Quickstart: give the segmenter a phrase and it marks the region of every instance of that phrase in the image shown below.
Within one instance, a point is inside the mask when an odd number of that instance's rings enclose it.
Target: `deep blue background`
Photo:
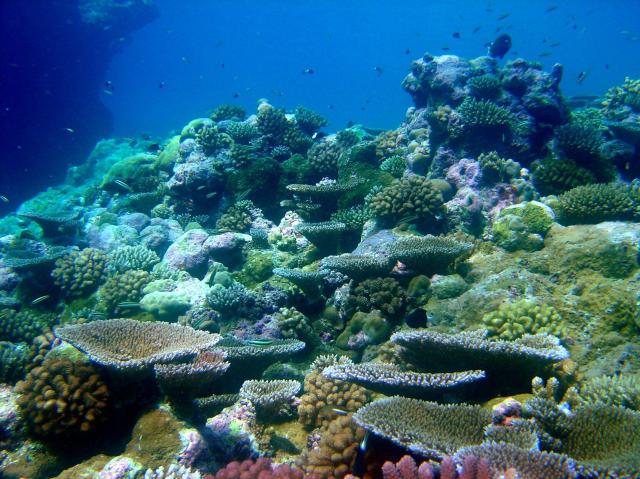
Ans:
[[[17,207],[19,202],[47,186],[61,181],[69,165],[82,162],[98,139],[109,136],[133,136],[143,133],[162,136],[179,129],[192,118],[208,114],[218,103],[237,102],[252,112],[258,99],[264,96],[277,106],[292,108],[301,103],[315,109],[331,120],[327,130],[336,130],[353,121],[390,129],[401,122],[411,99],[399,87],[411,61],[426,52],[474,57],[486,53],[485,43],[494,39],[499,27],[513,36],[513,49],[508,59],[518,57],[541,61],[548,70],[555,61],[565,65],[564,92],[569,95],[603,94],[608,87],[621,83],[625,76],[640,77],[640,0],[555,0],[543,1],[410,0],[399,2],[376,0],[157,0],[159,17],[131,35],[93,34],[82,31],[70,11],[74,1],[6,0],[0,1],[0,193],[12,199],[10,205],[0,204],[0,214]],[[113,95],[102,92],[106,80],[113,82]],[[581,85],[575,80],[582,70],[589,74]],[[313,68],[314,75],[302,75],[304,68]],[[461,39],[452,38],[453,32],[460,32]],[[380,76],[373,67],[383,69]]]
[[[392,129],[401,121],[411,99],[399,88],[410,62],[426,51],[436,54],[451,53],[472,58],[486,53],[485,43],[494,38],[500,26],[514,37],[510,58],[520,57],[540,61],[548,68],[557,61],[566,66],[563,87],[566,94],[602,94],[610,86],[621,83],[625,76],[640,77],[640,1],[626,0],[491,1],[461,0],[417,0],[395,1],[369,0],[263,0],[190,0],[186,2],[158,0],[161,18],[133,34],[133,43],[114,59],[107,75],[117,88],[113,96],[103,98],[114,114],[115,133],[125,135],[141,132],[164,134],[205,113],[221,102],[237,102],[253,112],[257,99],[265,97],[275,104],[292,108],[301,103],[318,110],[331,120],[329,129],[342,128],[349,120]],[[575,79],[581,71],[589,71],[586,79],[580,86]],[[315,75],[301,75],[302,69],[312,67]],[[373,70],[377,65],[383,69],[381,77]],[[511,13],[505,20],[496,20],[503,13]],[[544,11],[555,4],[559,8],[550,12]],[[452,33],[458,31],[461,39],[454,39]],[[547,51],[552,56],[538,57]]]

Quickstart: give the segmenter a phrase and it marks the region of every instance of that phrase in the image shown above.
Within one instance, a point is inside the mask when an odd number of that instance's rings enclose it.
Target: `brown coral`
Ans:
[[[327,367],[344,363],[346,358],[328,355],[319,357],[311,364],[311,370],[305,378],[304,385],[305,393],[301,396],[298,411],[300,422],[307,426],[312,427],[322,426],[327,427],[330,421],[338,415],[333,409],[355,412],[371,398],[367,390],[354,384],[342,381],[328,379],[322,375],[322,371]]]
[[[95,431],[104,420],[109,406],[109,390],[99,373],[91,364],[75,361],[65,358],[46,359],[40,366],[30,371],[25,380],[18,383],[15,389],[19,395],[17,402],[21,413],[29,427],[36,435],[49,438],[85,435]]]

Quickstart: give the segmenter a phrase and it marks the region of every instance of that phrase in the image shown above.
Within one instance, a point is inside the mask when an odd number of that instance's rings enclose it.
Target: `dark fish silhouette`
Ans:
[[[578,76],[577,79],[577,83],[580,84],[587,78],[588,74],[588,72],[586,71],[581,71]]]
[[[499,21],[504,20],[510,16],[510,13],[504,13],[497,17],[498,22]]]
[[[551,12],[557,9],[558,7],[557,5],[553,5],[544,10],[546,11],[544,12],[548,13]]]
[[[461,36],[460,32],[456,32],[458,31],[452,33],[453,38],[455,38],[460,39],[461,37]]]
[[[472,34],[476,34],[481,28],[480,26],[477,26],[473,29]]]
[[[407,55],[411,53],[411,51],[408,47],[405,51],[405,55],[406,53]]]
[[[305,74],[311,75],[315,73],[313,69],[311,68],[305,68],[302,72],[303,75],[307,75]]]
[[[239,92],[238,94],[237,92],[233,94],[233,98],[239,98],[240,94],[239,96]]]
[[[488,44],[488,53],[490,57],[497,58],[503,58],[510,49],[512,44],[511,37],[507,34],[500,34],[492,43]]]

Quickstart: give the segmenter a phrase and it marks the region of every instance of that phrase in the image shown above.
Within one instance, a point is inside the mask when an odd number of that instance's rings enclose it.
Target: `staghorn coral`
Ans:
[[[139,301],[143,295],[142,289],[152,280],[148,272],[140,270],[130,270],[123,273],[111,277],[103,284],[98,293],[100,300],[110,314],[121,314],[121,312],[129,307],[129,303],[135,303]]]
[[[399,366],[392,364],[372,362],[356,364],[344,360],[344,362],[326,368],[322,371],[322,375],[330,379],[350,382],[374,391],[386,394],[398,394],[411,397],[424,397],[445,393],[449,390],[471,382],[483,379],[485,375],[483,371],[465,371],[450,373],[422,373],[401,370]]]
[[[89,323],[66,326],[55,328],[55,335],[86,353],[92,361],[110,368],[125,371],[145,370],[158,363],[163,363],[196,356],[200,351],[214,347],[221,339],[220,335],[175,324],[162,322],[144,322],[128,319],[96,320]]]
[[[352,311],[369,312],[373,310],[378,310],[386,316],[390,318],[396,318],[402,315],[407,304],[407,298],[406,291],[403,289],[398,281],[392,278],[375,278],[363,280],[351,288],[347,301],[347,308]]]
[[[310,135],[318,131],[327,124],[327,120],[317,113],[310,109],[300,105],[296,107],[294,114],[296,123],[301,130]]]
[[[287,416],[291,414],[291,410],[295,403],[295,396],[299,391],[301,386],[299,382],[294,380],[248,380],[243,383],[239,393],[240,397],[248,400],[254,405],[258,417],[269,418],[273,419],[279,416]]]
[[[367,206],[363,205],[358,205],[345,210],[339,210],[332,214],[330,219],[333,221],[345,224],[347,231],[361,231],[365,224],[371,218],[371,213]]]
[[[0,341],[23,342],[30,343],[33,339],[41,334],[53,325],[56,319],[54,315],[50,313],[45,313],[30,309],[24,308],[18,312],[13,309],[7,308],[0,310]]]
[[[640,198],[631,188],[622,184],[593,184],[573,188],[560,196],[557,207],[560,222],[565,225],[574,224],[593,224],[605,221],[631,220],[640,216]]]
[[[473,131],[487,132],[491,131],[500,132],[504,132],[510,130],[515,121],[513,115],[508,109],[504,108],[489,100],[477,100],[468,96],[457,109],[465,129]]]
[[[343,479],[352,469],[358,450],[358,446],[365,434],[364,430],[356,426],[351,419],[351,415],[337,417],[327,424],[320,432],[321,438],[317,447],[299,457],[298,464],[308,476],[320,479]]]
[[[436,273],[445,274],[450,265],[461,258],[469,254],[473,248],[473,244],[456,240],[452,238],[428,235],[423,237],[414,236],[404,237],[399,239],[390,245],[389,250],[390,257],[395,261],[400,261],[408,267],[424,274],[432,274]]]
[[[426,223],[436,222],[445,212],[442,195],[440,191],[433,182],[425,177],[416,175],[410,176],[394,181],[391,185],[372,195],[369,200],[368,207],[374,216],[390,226],[403,221]]]
[[[595,405],[599,404],[624,407],[632,410],[640,411],[640,378],[636,375],[626,375],[622,374],[617,376],[598,376],[587,380],[577,386],[570,388],[566,395],[567,399],[574,408],[586,405]]]
[[[19,395],[17,403],[21,413],[31,431],[38,436],[51,439],[63,437],[74,437],[95,432],[106,418],[110,402],[110,394],[106,384],[98,372],[92,365],[66,358],[47,359],[39,366],[31,370],[25,379],[17,384],[16,391]]]
[[[526,334],[532,334],[545,333],[563,338],[566,334],[565,327],[561,316],[553,307],[524,299],[513,303],[506,303],[501,305],[498,310],[484,315],[482,320],[490,335],[506,340],[514,340]]]
[[[102,251],[92,248],[86,248],[80,251],[75,251],[57,260],[54,268],[51,273],[55,283],[62,291],[64,295],[71,298],[76,297],[81,297],[89,294],[96,290],[105,277],[107,270],[107,257]]]
[[[124,246],[117,249],[110,253],[109,258],[109,267],[118,273],[123,273],[130,270],[138,270],[151,271],[155,265],[159,263],[160,259],[154,251],[150,250],[143,246],[139,245],[135,246]]]
[[[455,461],[464,464],[467,459],[472,457],[484,460],[489,465],[486,478],[509,477],[516,477],[522,479],[574,479],[578,477],[575,461],[565,455],[522,449],[513,445],[493,442],[489,442],[481,445],[462,448],[454,456]]]
[[[469,92],[474,98],[479,99],[492,100],[499,96],[501,92],[501,82],[495,75],[489,74],[482,75],[473,77],[468,80],[466,86]]]
[[[0,383],[6,383],[13,384],[23,377],[27,365],[29,352],[25,346],[20,344],[16,344],[4,341],[0,341]]]
[[[198,353],[191,363],[172,364],[162,363],[154,364],[154,371],[156,379],[162,391],[168,396],[182,400],[196,396],[204,395],[216,380],[226,372],[231,363],[226,362],[226,353],[220,350],[206,350]]]
[[[479,407],[464,404],[442,405],[437,403],[395,396],[374,401],[358,410],[353,418],[358,425],[403,447],[414,453],[433,459],[441,459],[446,454],[451,455],[462,447],[480,444],[484,437],[484,428],[491,423],[491,413]]]
[[[592,183],[596,183],[596,177],[592,172],[585,168],[580,166],[574,161],[570,159],[560,159],[552,157],[548,157],[540,161],[534,162],[532,172],[534,183],[539,192],[544,195],[559,194],[576,187]]]
[[[213,121],[217,122],[227,120],[242,121],[246,116],[246,112],[244,108],[238,105],[230,104],[221,104],[214,110],[210,117]]]
[[[343,410],[347,412],[355,412],[369,400],[369,393],[362,387],[343,381],[333,380],[323,376],[322,371],[328,367],[352,363],[348,358],[331,355],[317,357],[311,365],[309,373],[305,376],[304,387],[304,393],[300,399],[300,403],[298,407],[299,421],[307,427],[312,428],[319,426],[327,427],[330,421],[338,415],[334,409]]]
[[[325,270],[336,271],[356,280],[371,277],[381,276],[387,274],[391,270],[392,264],[388,257],[379,257],[366,255],[346,254],[341,255],[325,257],[321,261],[321,268]]]
[[[339,144],[335,141],[325,139],[313,145],[307,152],[307,157],[312,170],[320,174],[331,174],[337,172],[338,164],[338,160],[342,152],[342,149]]]

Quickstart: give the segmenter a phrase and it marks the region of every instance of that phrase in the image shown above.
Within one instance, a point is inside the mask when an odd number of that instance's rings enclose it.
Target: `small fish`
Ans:
[[[104,84],[103,92],[107,94],[112,95],[114,90],[114,88],[113,84],[110,80],[106,80]]]
[[[5,203],[9,203],[9,199],[4,195],[0,195],[0,200]]]
[[[480,31],[481,27],[481,26],[477,26],[473,28],[472,35],[474,35]]]
[[[313,75],[315,73],[313,69],[308,67],[302,71],[303,76],[304,75]]]
[[[328,109],[333,110],[335,108],[333,104],[329,104],[331,105],[328,105]]]
[[[311,138],[315,140],[318,136],[319,134],[318,132],[314,132]]]
[[[550,47],[554,48],[560,46],[561,43],[559,42],[552,42],[554,43],[550,43],[549,46]]]
[[[348,412],[344,410],[337,408],[331,408],[331,411],[341,416],[345,416],[348,415]]]
[[[494,41],[487,45],[488,47],[488,55],[494,58],[498,57],[502,59],[510,49],[512,44],[512,38],[507,34],[500,34]]]
[[[370,434],[370,432],[366,430],[365,435],[359,446],[359,450],[363,452],[366,452],[368,445]]]
[[[140,306],[141,305],[137,302],[122,302],[117,304],[117,307],[123,309],[130,309],[139,308]]]
[[[206,188],[206,185],[201,185],[197,187],[196,190],[199,191],[200,191]]]
[[[69,127],[65,127],[67,128],[64,128],[64,130],[70,133],[75,133],[75,130]]]
[[[545,9],[545,13],[549,13],[558,9],[558,6],[556,5],[552,5]]]
[[[452,35],[453,38],[460,39],[461,37],[461,36],[460,32],[456,31],[457,32],[453,32]]]
[[[609,70],[610,66],[609,64],[605,64],[604,66],[605,70]]]
[[[182,62],[186,64],[190,63],[190,61],[187,57],[183,56],[182,55],[181,60]]]
[[[206,199],[210,199],[216,196],[217,192],[211,192],[206,195],[205,196]]]
[[[497,17],[498,22],[499,21],[501,21],[507,18],[512,14],[508,13],[504,13]]]
[[[159,81],[158,88],[162,89],[167,84],[163,81],[161,81],[160,83]]]
[[[132,189],[128,184],[123,181],[119,179],[117,179],[113,182],[117,185],[128,191],[132,191]]]
[[[232,95],[234,99],[235,97],[236,99],[239,98],[240,94],[237,92],[236,92]]]
[[[450,47],[445,45],[446,46],[442,46],[441,49],[445,51],[449,51],[450,49]]]
[[[586,79],[588,75],[588,71],[581,71],[578,76],[577,79],[577,83],[580,84]]]
[[[404,55],[407,55],[411,53],[411,50],[408,48],[406,48],[404,53],[406,54]]]
[[[538,53],[538,57],[547,57],[551,56],[551,53],[549,52],[543,52],[539,54]]]
[[[273,340],[269,339],[252,339],[246,341],[247,344],[257,346],[267,346],[273,344]]]
[[[223,63],[222,63],[219,65],[221,66],[219,67],[224,69],[225,68],[225,64]]]
[[[32,305],[36,305],[45,301],[50,298],[50,295],[46,294],[35,299],[31,302]]]
[[[374,66],[376,67],[373,67],[373,71],[375,71],[378,76],[381,76],[383,74],[383,70],[382,67],[378,66]]]

